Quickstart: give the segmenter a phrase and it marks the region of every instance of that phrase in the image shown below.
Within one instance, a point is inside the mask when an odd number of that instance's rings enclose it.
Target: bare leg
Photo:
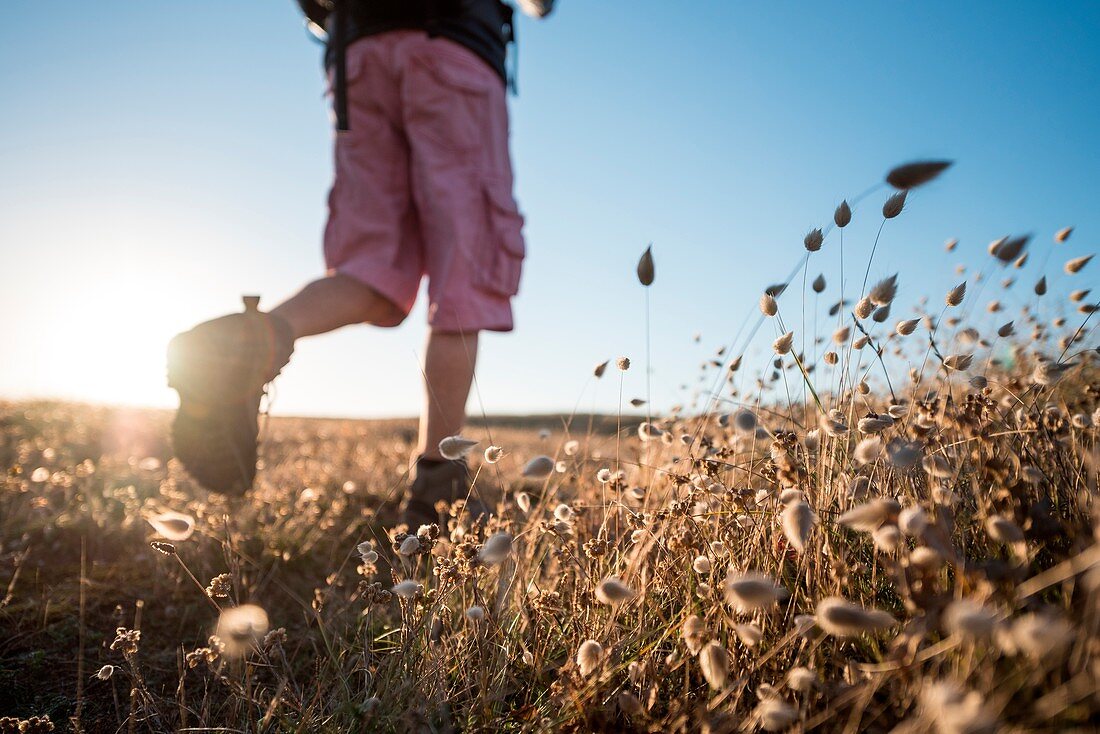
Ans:
[[[334,274],[309,283],[298,293],[274,309],[271,313],[284,319],[289,323],[296,338],[324,333],[352,324],[366,323],[378,326],[398,326],[406,316],[397,306],[370,287],[350,276],[339,274]]]
[[[474,374],[478,341],[478,332],[466,334],[448,333],[431,330],[428,337],[424,361],[424,376],[425,380],[424,405],[420,420],[418,454],[429,459],[440,459],[439,442],[446,437],[458,434],[465,423],[465,408]]]

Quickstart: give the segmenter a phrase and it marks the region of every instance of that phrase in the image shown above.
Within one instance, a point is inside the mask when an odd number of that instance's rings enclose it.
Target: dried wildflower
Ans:
[[[839,637],[850,637],[891,627],[897,623],[894,617],[886,612],[875,609],[868,609],[839,597],[834,596],[825,598],[818,603],[815,616],[817,623],[826,633]]]
[[[778,310],[777,300],[769,294],[766,293],[761,296],[759,303],[760,311],[766,316],[771,317],[776,315]]]
[[[171,541],[180,542],[187,540],[193,534],[195,527],[195,521],[193,517],[183,513],[171,511],[165,511],[147,518],[147,522],[155,529],[158,534]]]
[[[773,342],[773,349],[777,355],[784,355],[790,352],[793,344],[793,331],[788,331]]]
[[[209,583],[205,590],[207,595],[211,598],[228,598],[232,591],[232,579],[229,573],[223,573],[213,577]]]
[[[890,196],[883,205],[882,212],[884,218],[889,219],[897,217],[903,210],[907,196],[906,191],[900,191]]]
[[[479,442],[475,440],[465,438],[461,436],[450,436],[441,440],[438,447],[443,458],[449,460],[458,460],[464,458]]]
[[[266,651],[270,651],[282,647],[286,642],[288,638],[286,627],[281,627],[270,630],[264,637],[262,643],[262,648]]]
[[[555,468],[555,462],[550,456],[541,455],[533,458],[526,464],[522,471],[522,476],[533,479],[543,479],[549,477],[553,472]]]
[[[702,648],[698,656],[700,669],[709,686],[715,690],[720,690],[726,686],[729,674],[729,658],[728,653],[722,645],[715,641],[711,641]]]
[[[111,678],[115,670],[114,665],[106,664],[99,669],[95,675],[97,679],[105,681]]]
[[[511,534],[507,532],[502,531],[494,534],[487,539],[478,553],[478,557],[481,562],[486,565],[495,565],[501,563],[511,552],[512,548],[513,538]]]
[[[727,578],[725,584],[725,594],[727,602],[733,606],[738,612],[746,613],[772,606],[788,596],[787,590],[776,584],[774,580],[767,576],[758,572],[751,571],[743,574],[731,573]]]
[[[652,245],[650,245],[643,253],[639,260],[636,270],[639,281],[642,285],[648,287],[654,282],[655,276],[655,266],[652,251]]]
[[[126,656],[131,656],[138,652],[141,635],[140,630],[132,630],[119,626],[116,630],[116,636],[110,645],[110,649],[121,653]]]
[[[604,656],[604,648],[600,643],[592,639],[588,639],[579,646],[576,656],[576,662],[582,676],[589,677],[600,665]]]
[[[259,606],[252,604],[246,604],[224,609],[219,617],[215,634],[224,644],[224,653],[230,657],[239,657],[245,655],[254,647],[261,643],[269,628],[268,614]]]
[[[791,546],[799,552],[803,552],[809,535],[816,520],[816,515],[807,503],[800,501],[795,501],[788,505],[781,514],[781,521],[784,534]]]
[[[620,356],[622,357],[617,358],[616,363],[617,368],[621,371],[627,371],[630,367],[631,362],[629,358],[625,356]]]
[[[821,228],[816,228],[807,233],[804,239],[804,243],[805,249],[809,252],[815,252],[820,250],[823,243],[823,234]]]
[[[172,556],[176,555],[176,547],[170,543],[154,541],[149,544],[152,549],[166,556]]]
[[[610,576],[603,579],[597,587],[596,592],[597,599],[602,603],[611,606],[617,605],[628,601],[636,596],[636,592],[628,586],[620,579],[614,576]]]
[[[846,200],[843,200],[836,208],[834,212],[834,223],[839,228],[843,228],[850,223],[852,216],[852,212],[850,207]]]

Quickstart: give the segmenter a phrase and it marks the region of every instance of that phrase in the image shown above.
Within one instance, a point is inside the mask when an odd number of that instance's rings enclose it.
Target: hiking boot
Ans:
[[[470,495],[470,480],[466,460],[434,460],[421,457],[417,459],[411,473],[411,482],[400,509],[400,522],[404,522],[413,534],[422,525],[438,523],[441,528],[447,528],[446,518],[441,518],[435,506],[442,501],[452,503],[459,499],[466,499],[465,508],[471,522],[487,516],[489,511],[481,501]]]
[[[267,384],[274,379],[288,362],[293,350],[293,333],[285,319],[258,311],[258,297],[245,297],[245,313],[232,314],[203,323],[173,338],[168,347],[168,385],[179,393],[180,406],[172,425],[173,452],[194,479],[208,490],[239,495],[251,488],[256,473],[259,405]]]

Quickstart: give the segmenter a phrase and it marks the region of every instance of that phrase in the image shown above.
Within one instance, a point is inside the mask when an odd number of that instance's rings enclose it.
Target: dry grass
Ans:
[[[1088,728],[1100,717],[1100,526],[1097,515],[1097,364],[1080,319],[1051,326],[1036,295],[1014,330],[1036,329],[1024,339],[987,325],[961,289],[935,295],[916,323],[889,316],[898,288],[887,279],[855,295],[851,277],[846,306],[827,317],[834,339],[804,338],[792,313],[806,309],[806,297],[773,288],[761,305],[781,356],[760,375],[746,375],[736,343],[704,370],[717,388],[695,408],[652,419],[563,419],[473,428],[475,490],[498,508],[488,527],[392,528],[392,512],[412,449],[411,423],[273,420],[256,490],[242,501],[205,494],[165,458],[165,415],[58,404],[11,404],[0,407],[1,590],[0,713],[79,721],[85,731],[363,731],[855,731],[962,732]],[[1008,239],[991,248],[990,269],[1020,258],[1027,245]],[[194,519],[194,532],[185,539],[187,519],[169,518],[158,535],[147,520],[169,509]],[[523,468],[541,454],[556,464],[548,477],[524,477]],[[806,237],[809,252],[833,245],[836,229]],[[894,196],[884,211],[883,224],[899,215],[906,201]],[[476,454],[494,444],[504,456],[491,465]],[[834,219],[842,227],[853,215],[846,203]],[[602,379],[619,379],[613,361]]]

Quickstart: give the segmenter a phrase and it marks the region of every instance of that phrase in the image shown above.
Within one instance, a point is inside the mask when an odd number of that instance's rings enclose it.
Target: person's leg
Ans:
[[[418,456],[431,460],[442,460],[438,444],[446,437],[459,434],[465,422],[465,409],[474,375],[478,342],[478,333],[450,333],[432,329],[429,333],[424,358],[424,403],[420,419]]]
[[[295,338],[325,333],[349,325],[363,323],[387,327],[397,326],[404,320],[405,314],[400,308],[369,286],[353,277],[338,272],[311,282],[295,295],[271,311],[272,315],[282,318],[289,324]]]

